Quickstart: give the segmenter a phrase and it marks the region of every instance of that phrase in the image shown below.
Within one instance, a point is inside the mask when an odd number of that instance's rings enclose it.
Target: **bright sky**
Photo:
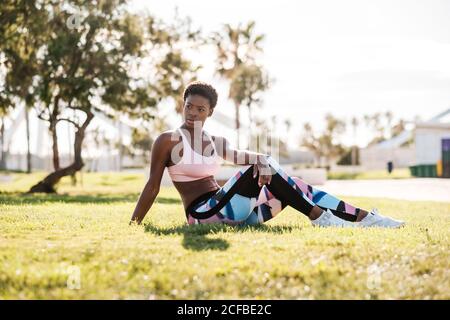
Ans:
[[[324,115],[329,112],[345,120],[368,113],[391,110],[396,118],[412,120],[416,114],[425,120],[450,107],[450,1],[441,0],[351,1],[296,1],[288,0],[266,1],[235,0],[221,1],[193,0],[184,1],[180,0],[135,0],[131,8],[138,10],[146,9],[157,17],[172,19],[175,6],[182,16],[190,16],[195,26],[200,27],[206,33],[220,29],[223,23],[235,23],[255,20],[257,32],[266,34],[262,62],[276,82],[265,96],[264,111],[267,117],[274,114],[291,119],[294,123],[293,133],[299,133],[304,121],[308,121],[318,128],[322,128]],[[232,105],[226,100],[227,88],[213,76],[214,56],[207,52],[199,52],[197,56],[201,64],[205,65],[201,80],[209,81],[218,87],[220,96],[218,107],[225,113],[233,114]],[[362,146],[368,138],[361,125],[358,142]]]

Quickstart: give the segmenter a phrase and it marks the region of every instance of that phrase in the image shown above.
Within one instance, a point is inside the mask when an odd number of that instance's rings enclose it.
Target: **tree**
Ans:
[[[81,156],[82,144],[87,127],[97,112],[102,112],[111,118],[126,115],[148,121],[154,118],[153,109],[159,101],[170,94],[168,88],[173,84],[177,85],[178,94],[183,86],[176,81],[184,77],[190,69],[189,60],[185,59],[180,50],[174,50],[175,44],[195,37],[196,33],[190,31],[190,27],[180,28],[187,25],[184,20],[179,20],[173,25],[167,25],[150,16],[135,16],[126,12],[126,0],[104,1],[93,3],[82,1],[42,1],[38,2],[22,0],[23,1],[11,1],[1,8],[2,35],[9,40],[7,50],[1,50],[8,53],[9,73],[9,84],[20,83],[20,67],[34,72],[27,72],[33,80],[21,86],[22,92],[28,93],[33,106],[37,109],[39,118],[49,123],[49,130],[53,138],[53,155],[55,171],[37,185],[32,187],[30,191],[54,191],[54,186],[63,175],[72,175],[84,165]],[[56,126],[61,121],[67,121],[75,127],[76,131],[74,144],[74,164],[65,168],[59,168],[58,144]],[[23,40],[16,35],[21,30],[24,37],[41,40],[28,42],[33,52],[40,52],[32,60],[14,59],[16,52],[21,52]],[[145,60],[150,60],[150,68],[146,69],[150,79],[137,75],[139,68],[145,64]],[[20,17],[38,17],[32,20],[20,18]],[[10,94],[16,93],[10,89]]]
[[[405,121],[401,119],[397,121],[397,123],[393,124],[393,119],[394,117],[391,111],[387,111],[384,113],[377,112],[372,115],[364,115],[364,119],[366,127],[371,129],[375,134],[373,138],[369,143],[368,146],[374,145],[381,142],[386,140],[386,137],[391,138],[396,136],[405,130]]]
[[[351,123],[353,130],[353,145],[351,149],[351,163],[352,165],[356,165],[358,161],[358,149],[356,145],[357,129],[359,122],[358,118],[352,116]]]
[[[180,114],[182,111],[184,103],[183,98],[183,92],[188,83],[197,79],[198,73],[202,67],[201,65],[194,65],[191,60],[187,59],[184,53],[188,50],[193,49],[197,50],[204,44],[201,31],[192,27],[190,18],[183,18],[179,16],[178,11],[174,13],[173,24],[167,24],[159,30],[157,36],[166,40],[159,44],[160,53],[163,57],[155,66],[154,80],[158,82],[159,96],[174,102],[176,112]]]
[[[360,163],[359,159],[360,159],[359,153],[359,149],[357,148],[352,147],[351,149],[344,153],[343,154],[339,160],[337,161],[337,165],[359,165]]]
[[[392,137],[392,133],[391,131],[392,125],[393,115],[391,111],[386,111],[385,114],[386,128],[388,128],[389,132],[390,138]]]
[[[316,162],[319,163],[321,158],[324,154],[322,149],[319,143],[319,139],[315,136],[314,131],[310,123],[306,122],[303,126],[303,134],[301,144],[313,153],[316,157]]]
[[[26,135],[27,139],[27,172],[31,172],[30,132],[29,129],[29,110],[33,105],[35,101],[32,90],[37,70],[37,57],[42,44],[46,36],[45,27],[45,22],[49,13],[37,8],[47,5],[49,1],[43,1],[39,4],[32,1],[20,0],[22,1],[4,0],[0,12],[0,51],[3,56],[2,63],[2,67],[6,69],[6,73],[3,88],[10,101],[16,104],[23,103],[25,107]]]
[[[315,135],[312,126],[308,123],[304,123],[304,130],[302,140],[302,145],[304,146],[314,153],[319,163],[322,158],[325,158],[326,166],[329,167],[332,159],[335,159],[340,156],[345,152],[345,148],[338,142],[341,134],[345,131],[345,122],[336,118],[330,114],[325,115],[326,127],[319,137]]]
[[[128,154],[133,157],[139,156],[143,156],[144,161],[147,162],[150,160],[151,151],[154,140],[151,135],[149,131],[144,129],[138,128],[134,128],[132,132],[132,142],[127,151]]]
[[[112,118],[121,115],[148,120],[154,117],[153,110],[161,98],[162,86],[155,77],[146,78],[141,76],[139,71],[144,62],[144,58],[152,57],[151,64],[157,72],[163,58],[160,48],[177,37],[168,33],[164,24],[150,16],[138,16],[127,13],[125,0],[103,1],[96,3],[69,0],[57,2],[48,2],[44,5],[35,4],[32,10],[38,9],[46,29],[40,35],[34,34],[38,28],[23,26],[31,39],[40,36],[45,37],[43,45],[32,49],[38,52],[35,61],[37,68],[28,91],[34,100],[33,104],[38,111],[39,117],[55,127],[59,121],[67,121],[75,127],[74,154],[73,163],[66,167],[57,169],[35,185],[31,187],[30,192],[55,192],[54,187],[63,176],[72,175],[83,168],[82,149],[87,127],[98,112],[103,113]],[[9,72],[11,79],[18,81],[13,72]],[[12,48],[18,50],[20,44],[16,41]]]
[[[244,105],[248,108],[249,124],[249,138],[252,138],[252,125],[253,120],[252,113],[252,107],[255,106],[260,105],[262,101],[262,93],[269,88],[269,78],[261,66],[242,64],[236,69],[234,77],[231,79],[230,90],[230,95],[235,105]]]
[[[0,122],[1,120],[0,127],[0,143],[1,147],[0,152],[0,170],[5,170],[6,168],[6,156],[7,154],[5,146],[5,119],[9,112],[12,106],[12,104],[7,95],[6,95],[4,90],[0,90]]]
[[[31,157],[31,153],[30,134],[30,128],[29,111],[29,107],[27,106],[25,106],[25,115],[26,131],[27,151],[27,173],[31,173],[32,169]]]
[[[262,50],[261,44],[264,38],[264,34],[255,34],[255,21],[250,21],[246,25],[238,24],[235,28],[229,24],[225,24],[222,30],[213,34],[212,39],[216,49],[217,55],[217,73],[223,78],[230,82],[229,98],[234,102],[235,108],[235,125],[237,137],[236,145],[239,149],[240,121],[240,109],[242,96],[237,96],[240,90],[235,90],[236,84],[240,80],[232,80],[244,72],[248,72],[240,66],[245,65],[249,68],[254,68],[257,56]]]
[[[393,125],[391,129],[391,137],[394,137],[398,135],[404,131],[406,127],[405,126],[405,121],[402,119],[400,119],[397,124]]]

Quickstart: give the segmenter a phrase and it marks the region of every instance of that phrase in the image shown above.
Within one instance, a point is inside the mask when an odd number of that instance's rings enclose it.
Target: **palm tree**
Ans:
[[[386,127],[389,131],[389,136],[390,134],[389,138],[392,138],[391,125],[392,125],[393,115],[391,111],[387,111],[385,114],[386,123]]]
[[[229,24],[225,24],[220,32],[215,32],[212,36],[212,40],[216,48],[217,54],[217,73],[223,78],[231,82],[235,77],[242,65],[254,65],[257,54],[263,51],[261,45],[265,35],[255,33],[255,21],[250,21],[246,25],[238,24],[235,28]],[[240,115],[239,108],[242,102],[236,95],[236,91],[230,85],[229,98],[234,102],[235,108],[235,124],[237,137],[236,138],[236,145],[239,149]]]
[[[253,65],[241,64],[237,69],[234,76],[231,81],[230,88],[230,95],[236,107],[237,106],[245,105],[248,109],[249,125],[249,139],[252,139],[252,129],[253,115],[252,110],[253,106],[261,105],[262,99],[261,94],[269,88],[269,79],[263,68],[257,65]],[[235,110],[239,110],[238,106]]]
[[[354,138],[352,150],[352,165],[356,165],[357,163],[356,145],[357,129],[359,122],[358,118],[352,116],[351,123],[353,130],[353,138]]]

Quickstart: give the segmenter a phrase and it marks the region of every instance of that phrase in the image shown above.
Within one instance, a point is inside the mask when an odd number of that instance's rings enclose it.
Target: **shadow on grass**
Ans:
[[[136,193],[100,194],[102,193],[94,194],[73,195],[65,194],[29,194],[17,192],[0,192],[0,204],[10,205],[39,204],[48,202],[79,203],[95,203],[102,204],[118,202],[137,202],[139,195],[140,194]],[[181,204],[181,200],[177,198],[157,197],[155,203],[168,204]]]
[[[144,224],[145,232],[149,232],[159,236],[164,235],[172,235],[174,234],[183,236],[182,244],[184,248],[195,251],[210,250],[227,250],[230,245],[226,240],[220,239],[208,238],[207,235],[212,235],[221,232],[225,233],[230,232],[234,233],[239,232],[258,232],[277,233],[281,234],[290,232],[300,227],[286,226],[271,226],[267,225],[239,226],[231,226],[223,224],[186,225],[178,226],[176,227],[162,228],[149,224]]]

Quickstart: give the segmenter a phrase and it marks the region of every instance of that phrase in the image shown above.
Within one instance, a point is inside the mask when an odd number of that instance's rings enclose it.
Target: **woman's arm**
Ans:
[[[140,224],[151,207],[160,190],[160,185],[163,173],[170,155],[171,146],[170,139],[170,134],[163,133],[154,142],[151,154],[150,176],[140,196],[130,221],[130,224],[134,222]]]
[[[266,158],[268,156],[265,154],[259,153],[246,150],[239,150],[232,147],[226,138],[222,137],[215,136],[215,141],[216,149],[218,153],[224,160],[232,162],[239,165],[253,165],[253,172],[254,178],[257,174],[259,170],[260,174],[258,182],[261,186],[262,185],[267,183],[270,184],[272,173]]]
[[[229,161],[235,164],[242,165],[263,164],[267,164],[266,157],[268,156],[265,154],[259,153],[246,150],[239,150],[232,147],[226,138],[218,136],[214,136],[214,140],[219,156],[223,158],[224,160]]]

